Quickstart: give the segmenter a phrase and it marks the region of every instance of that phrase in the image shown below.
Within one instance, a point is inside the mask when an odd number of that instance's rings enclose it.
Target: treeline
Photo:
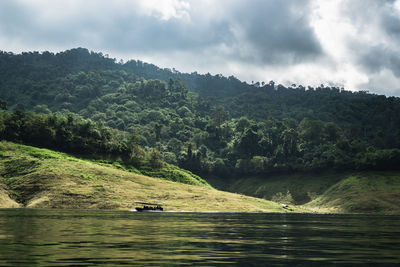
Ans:
[[[71,113],[36,114],[32,112],[26,112],[19,110],[12,112],[4,111],[0,112],[0,140],[4,140],[16,142],[34,146],[48,148],[81,156],[100,159],[119,160],[128,165],[132,165],[138,169],[148,166],[152,168],[159,168],[163,165],[160,152],[154,149],[152,151],[146,152],[139,144],[138,136],[104,126],[101,122],[94,122]]]
[[[80,48],[56,54],[48,53],[25,53],[18,55],[0,52],[0,97],[6,100],[12,112],[3,112],[3,138],[44,146],[72,153],[90,153],[122,158],[128,162],[145,151],[155,151],[153,155],[200,174],[226,176],[280,172],[313,171],[332,169],[368,169],[391,170],[399,168],[400,130],[400,98],[373,95],[366,92],[349,92],[340,88],[321,86],[314,88],[295,85],[287,87],[270,82],[244,83],[232,76],[227,78],[220,75],[185,74],[138,61],[118,62],[103,55]],[[144,162],[149,162],[149,152],[145,152]],[[35,123],[13,123],[26,120]],[[141,153],[135,152],[133,148],[141,148]],[[41,115],[21,111],[32,111]],[[35,125],[43,125],[34,130]]]
[[[180,163],[183,167],[199,172],[206,172],[222,176],[227,176],[255,174],[282,173],[305,171],[342,170],[389,170],[400,169],[400,149],[395,148],[387,149],[379,149],[367,142],[352,135],[351,129],[343,129],[333,122],[323,122],[319,120],[304,119],[299,123],[292,119],[278,120],[271,118],[267,120],[256,122],[244,117],[226,121],[220,125],[207,125],[206,129],[207,133],[188,147],[185,159]]]

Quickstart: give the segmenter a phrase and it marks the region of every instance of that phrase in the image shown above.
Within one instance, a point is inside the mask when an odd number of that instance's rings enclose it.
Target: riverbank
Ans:
[[[123,209],[128,210],[134,208],[136,202],[151,202],[162,203],[166,210],[217,211],[256,212],[307,212],[306,208],[296,207],[283,208],[281,204],[266,200],[217,190],[209,186],[191,185],[144,176],[122,170],[112,166],[84,160],[63,153],[5,142],[1,142],[0,165],[0,208],[13,208],[17,207],[32,208],[85,209]]]

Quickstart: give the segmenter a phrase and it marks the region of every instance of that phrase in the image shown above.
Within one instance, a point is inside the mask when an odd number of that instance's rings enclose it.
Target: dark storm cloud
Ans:
[[[204,14],[197,11],[198,2],[191,1],[190,19],[172,18],[166,21],[136,13],[129,13],[123,16],[114,17],[111,24],[104,29],[95,29],[102,37],[103,46],[125,51],[145,52],[146,53],[167,51],[189,51],[202,54],[208,50],[220,46],[227,47],[228,52],[219,51],[224,56],[228,56],[231,60],[259,62],[257,64],[288,64],[312,59],[320,55],[322,50],[308,22],[308,12],[303,8],[308,6],[308,1],[284,1],[280,0],[266,1],[255,0],[246,2],[240,1],[223,1],[215,2],[214,7],[223,10],[214,16],[203,18]]]
[[[383,15],[382,22],[383,27],[387,32],[388,34],[395,38],[400,39],[400,17],[390,13],[393,13],[391,12],[388,14],[384,16]]]
[[[263,1],[259,0],[247,1],[230,1],[224,0],[206,3],[211,8],[221,9],[215,16],[206,16],[197,10],[203,2],[195,1],[189,1],[188,18],[174,17],[163,19],[139,12],[134,5],[129,6],[129,1],[123,1],[115,5],[107,1],[95,1],[98,5],[84,5],[80,7],[73,7],[69,10],[54,9],[54,16],[44,17],[41,9],[28,5],[23,1],[0,1],[1,19],[1,35],[12,40],[17,38],[29,43],[58,45],[62,47],[71,45],[88,46],[92,49],[99,49],[116,50],[120,53],[127,52],[141,53],[181,51],[192,51],[196,53],[203,53],[210,49],[223,45],[227,48],[226,56],[239,61],[255,61],[261,64],[287,64],[311,59],[321,54],[321,49],[308,23],[308,1],[302,0],[295,1],[279,0]],[[57,17],[57,13],[61,15],[61,19]],[[38,5],[44,2],[39,0]]]
[[[365,71],[370,80],[362,86],[365,88],[374,88],[375,92],[379,92],[400,96],[400,15],[399,4],[394,0],[348,0],[343,4],[342,9],[345,17],[350,20],[357,32],[352,39],[346,40],[353,53],[348,56],[354,57],[354,64],[357,64],[359,68]]]
[[[348,2],[344,7],[347,12],[347,16],[354,21],[355,27],[359,30],[361,35],[367,30],[371,31],[370,42],[367,42],[363,39],[354,38],[353,40],[348,40],[350,45],[355,53],[354,55],[362,67],[370,72],[377,72],[386,68],[391,70],[396,76],[400,77],[400,56],[399,52],[400,32],[400,11],[396,9],[394,0],[383,0],[379,1],[369,0],[353,0]]]
[[[109,27],[109,31],[102,32],[103,40],[105,46],[125,51],[154,52],[172,51],[176,50],[180,51],[205,49],[209,46],[229,41],[232,37],[230,36],[228,26],[224,23],[216,23],[212,29],[207,29],[208,31],[190,22],[185,23],[178,19],[174,18],[167,21],[161,21],[152,17],[137,15],[132,17],[120,18],[114,22],[112,27]]]
[[[400,56],[397,52],[385,47],[370,47],[364,50],[366,52],[360,53],[359,57],[359,61],[363,67],[371,73],[379,72],[384,69],[390,69],[396,77],[400,77]]]
[[[40,9],[34,9],[23,2],[5,0],[0,2],[0,33],[2,38],[10,41],[21,40],[27,44],[39,44],[58,45],[63,49],[71,45],[86,46],[91,49],[102,49],[115,50],[120,54],[124,52],[145,52],[149,53],[154,52],[206,49],[210,46],[222,43],[229,43],[232,37],[226,22],[216,21],[211,25],[203,25],[200,16],[189,20],[183,20],[175,17],[165,20],[139,12],[134,5],[129,5],[129,1],[121,1],[121,5],[115,5],[107,1],[87,1],[91,2],[99,2],[98,6],[91,10],[86,6],[76,9],[66,10],[58,9],[52,10],[54,16],[44,17]],[[58,19],[57,14],[61,15],[63,19]]]
[[[309,1],[300,0],[296,1],[279,0],[275,1],[270,1],[256,0],[247,2],[242,1],[241,4],[236,6],[232,21],[244,34],[242,42],[247,42],[254,48],[255,54],[262,62],[267,64],[276,63],[292,63],[310,60],[314,59],[322,54],[322,50],[318,41],[309,23],[309,17],[311,13],[309,6]]]

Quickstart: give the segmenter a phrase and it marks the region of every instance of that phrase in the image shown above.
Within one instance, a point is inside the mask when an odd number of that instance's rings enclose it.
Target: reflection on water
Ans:
[[[189,264],[213,266],[218,264],[247,265],[252,264],[256,265],[331,264],[354,264],[358,263],[367,264],[377,263],[390,265],[400,263],[400,216],[340,215],[282,214],[208,213],[142,213],[122,211],[30,210],[19,209],[17,210],[0,210],[0,266],[56,266],[79,265],[83,266],[124,264],[129,265],[152,265]]]

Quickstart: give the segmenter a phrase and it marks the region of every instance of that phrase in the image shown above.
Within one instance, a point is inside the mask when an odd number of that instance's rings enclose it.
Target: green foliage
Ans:
[[[138,170],[162,168],[162,159],[202,175],[234,176],[238,174],[256,174],[319,171],[328,169],[393,170],[399,168],[400,130],[400,98],[373,95],[363,92],[350,92],[339,88],[322,86],[315,88],[300,86],[284,87],[273,82],[248,84],[240,81],[233,76],[186,74],[134,60],[122,64],[99,53],[93,53],[81,47],[56,54],[35,52],[16,55],[4,52],[0,52],[0,98],[0,109],[10,108],[10,112],[4,111],[0,113],[0,138],[98,158],[120,160]]]
[[[153,169],[157,169],[162,167],[162,160],[161,162],[162,157],[161,153],[156,149],[153,149],[150,154],[149,157],[149,164]]]
[[[2,121],[5,127],[0,134],[6,140],[55,149],[88,158],[98,158],[109,161],[110,163],[119,168],[137,173],[147,173],[157,177],[171,179],[177,181],[193,184],[204,184],[205,182],[198,177],[190,173],[184,173],[178,168],[169,167],[165,170],[161,154],[157,149],[147,152],[138,145],[139,138],[135,135],[111,129],[99,123],[95,123],[90,120],[86,120],[76,115],[70,114],[64,115],[56,113],[51,115],[29,113],[23,112],[18,110],[14,112],[5,112],[1,113]],[[19,174],[24,174],[31,168],[35,167],[38,159],[54,159],[59,158],[61,154],[46,150],[38,150],[31,147],[22,147],[26,152],[36,160],[20,159],[16,161],[6,161],[4,170],[1,175],[6,177],[10,172],[14,175]],[[93,179],[95,178],[85,176],[84,179]],[[169,169],[174,169],[171,177]]]

